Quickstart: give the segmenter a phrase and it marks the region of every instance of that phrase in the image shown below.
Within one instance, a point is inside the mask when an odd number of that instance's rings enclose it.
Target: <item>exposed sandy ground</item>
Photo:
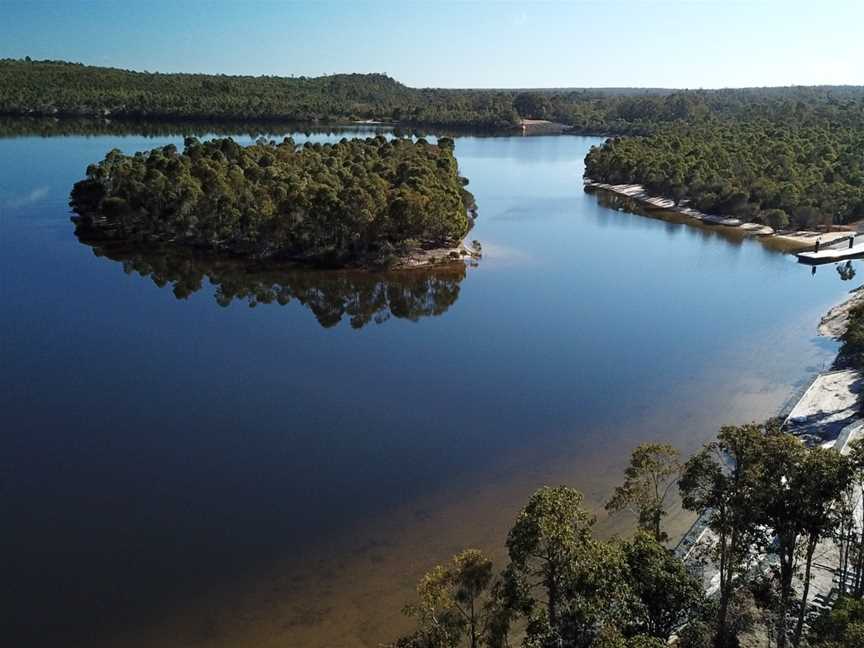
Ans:
[[[850,231],[817,232],[802,230],[777,233],[770,227],[756,223],[743,222],[739,219],[707,214],[688,206],[685,200],[677,205],[670,199],[660,196],[649,195],[641,184],[623,184],[617,185],[588,181],[585,186],[609,191],[640,202],[649,208],[675,212],[705,223],[729,229],[740,230],[748,234],[761,237],[763,241],[770,241],[772,246],[791,252],[802,251],[815,246],[817,240],[824,244],[850,236]]]
[[[524,134],[559,134],[564,132],[570,128],[567,125],[546,120],[522,119],[521,126]]]
[[[843,440],[848,434],[850,426],[860,425],[859,401],[862,380],[858,371],[850,369],[820,373],[789,414],[784,425],[785,430],[812,445],[821,444],[833,445]]]
[[[864,435],[864,422],[860,410],[860,397],[863,379],[859,371],[848,369],[819,374],[790,412],[784,423],[784,429],[809,444],[833,448],[845,455],[849,452],[849,443]],[[814,555],[808,599],[808,623],[821,612],[832,606],[840,590],[840,570],[841,558],[838,546],[831,538],[819,544]],[[717,538],[704,525],[704,518],[700,518],[686,535],[679,552],[691,565],[699,566],[706,591],[710,595],[718,591],[719,575],[715,566],[703,557]],[[837,338],[846,330],[849,310],[864,299],[864,286],[852,291],[850,298],[830,310],[822,319],[818,328],[820,335]],[[753,647],[771,645],[767,638],[770,631],[763,624],[759,624],[742,639],[742,646]],[[752,557],[755,569],[767,573],[776,561],[776,557],[760,554]],[[864,497],[860,488],[856,488],[853,494],[854,520],[860,520]],[[800,597],[804,586],[803,578],[798,574],[793,584],[796,596]]]
[[[836,240],[846,238],[850,235],[850,231],[819,232],[803,231],[787,232],[775,234],[774,238],[781,241],[801,246],[802,250],[814,246],[818,239],[823,244],[827,244]]]
[[[428,250],[416,250],[400,261],[397,267],[407,267],[409,268],[427,266],[463,260],[479,259],[481,255],[480,248],[463,240],[456,246],[452,248],[439,248]]]
[[[864,300],[864,285],[850,292],[851,296],[844,302],[832,308],[824,315],[819,324],[818,331],[819,335],[836,339],[840,337],[845,331],[848,325],[849,314],[852,309]]]

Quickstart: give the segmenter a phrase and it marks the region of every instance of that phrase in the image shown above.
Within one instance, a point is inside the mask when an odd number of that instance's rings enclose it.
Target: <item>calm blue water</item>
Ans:
[[[182,141],[182,137],[130,136],[0,139],[0,517],[0,572],[3,584],[0,633],[19,645],[135,645],[146,636],[165,646],[200,640],[235,646],[265,626],[286,646],[337,641],[349,646],[391,638],[390,618],[398,612],[416,575],[456,544],[490,544],[534,486],[563,477],[586,491],[594,504],[606,497],[634,444],[661,437],[692,451],[722,424],[771,415],[803,380],[832,360],[834,345],[813,339],[819,316],[857,282],[841,282],[832,266],[811,270],[754,242],[609,209],[582,191],[582,159],[596,137],[458,138],[456,154],[479,204],[480,218],[472,237],[483,242],[485,257],[477,267],[406,277],[303,274],[233,280],[234,293],[282,286],[290,301],[249,307],[248,297],[225,302],[206,278],[176,298],[172,285],[184,276],[226,271],[172,259],[101,258],[75,238],[67,205],[69,189],[91,163],[116,146],[127,153]],[[254,589],[266,589],[279,619],[227,624],[207,619],[241,614],[241,599]],[[320,566],[315,582],[299,579],[285,597],[304,601],[303,612],[290,612],[269,580],[312,563]],[[344,592],[366,593],[366,578],[392,599],[359,603],[363,624],[345,613]],[[430,518],[437,530],[419,541],[412,527]],[[386,534],[369,520],[400,520]],[[190,603],[208,600],[206,619]]]

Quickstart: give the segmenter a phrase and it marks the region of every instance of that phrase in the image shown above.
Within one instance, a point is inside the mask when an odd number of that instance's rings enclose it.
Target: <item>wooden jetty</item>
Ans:
[[[800,262],[814,265],[818,264],[835,262],[858,257],[864,256],[864,242],[854,243],[854,235],[845,238],[852,243],[851,246],[845,243],[839,246],[825,247],[817,251],[813,250],[796,253],[796,256]]]

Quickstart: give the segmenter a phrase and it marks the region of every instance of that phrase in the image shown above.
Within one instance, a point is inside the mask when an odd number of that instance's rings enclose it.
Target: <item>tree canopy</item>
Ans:
[[[381,137],[343,140],[335,144],[308,144],[298,148],[290,137],[279,143],[263,140],[245,148],[229,138],[203,142],[188,137],[182,154],[172,145],[129,156],[113,149],[102,162],[88,166],[86,179],[75,184],[70,203],[76,212],[79,232],[91,239],[125,240],[144,244],[178,245],[260,259],[289,259],[339,264],[385,262],[409,247],[434,247],[458,243],[470,229],[474,198],[464,187],[468,181],[459,176],[451,139],[442,138],[438,144]]]
[[[859,154],[864,147],[864,128],[838,125],[828,122],[817,125],[801,125],[759,121],[730,124],[715,122],[699,125],[662,129],[650,136],[608,139],[603,146],[591,149],[586,159],[585,177],[609,183],[640,183],[651,192],[690,202],[701,211],[729,215],[779,228],[793,225],[810,228],[822,225],[843,224],[864,218],[864,158]]]
[[[517,126],[521,118],[541,118],[561,122],[585,133],[646,134],[666,125],[694,124],[712,120],[731,122],[766,120],[773,123],[799,125],[831,122],[840,125],[861,125],[864,114],[864,87],[830,86],[709,90],[677,90],[652,88],[451,89],[407,87],[384,74],[341,74],[319,77],[244,76],[137,72],[52,60],[0,59],[0,114],[23,116],[198,119],[276,119],[302,121],[380,120],[412,125],[505,129]]]

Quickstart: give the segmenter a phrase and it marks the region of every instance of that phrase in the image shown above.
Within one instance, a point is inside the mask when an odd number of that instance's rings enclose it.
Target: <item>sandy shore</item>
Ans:
[[[859,405],[864,381],[860,372],[852,368],[819,373],[796,402],[784,420],[783,429],[809,445],[835,449],[842,454],[848,454],[850,442],[864,436],[864,422]],[[839,551],[833,537],[819,543],[814,558],[808,598],[809,607],[808,622],[816,615],[832,607],[838,592],[836,585],[841,563]],[[707,595],[713,595],[719,587],[719,573],[709,556],[708,550],[718,539],[707,526],[707,517],[700,516],[676,548],[676,553],[684,560],[699,568]],[[849,310],[864,299],[864,286],[852,291],[847,300],[829,310],[819,323],[818,330],[820,335],[837,338],[847,329]],[[767,645],[767,629],[764,624],[758,623],[744,635],[748,645]],[[767,574],[775,564],[774,556],[762,553],[754,556],[755,569]],[[861,490],[856,485],[853,499],[855,508],[854,519],[860,520],[863,499]],[[798,597],[803,590],[803,581],[799,574],[792,583]]]
[[[397,263],[397,268],[415,268],[465,261],[476,260],[481,257],[481,251],[478,243],[474,242],[468,244],[467,239],[460,242],[457,246],[450,248],[438,248],[426,250],[420,249],[413,251]]]
[[[546,120],[526,119],[522,119],[520,124],[523,134],[527,135],[532,134],[560,134],[565,132],[571,128],[567,125]]]
[[[842,303],[830,309],[823,317],[818,326],[818,331],[819,335],[832,338],[837,339],[845,332],[848,325],[850,311],[856,306],[864,300],[864,286],[855,289],[850,292],[850,297]]]
[[[815,246],[817,239],[824,245],[839,239],[847,238],[851,231],[820,232],[803,230],[778,232],[768,226],[757,223],[745,222],[735,218],[707,214],[691,207],[684,201],[678,204],[666,197],[649,195],[641,184],[619,184],[615,185],[587,180],[585,184],[585,188],[605,190],[639,202],[648,209],[673,212],[707,224],[739,231],[747,235],[757,236],[765,240],[770,240],[774,246],[790,252],[806,250]]]

